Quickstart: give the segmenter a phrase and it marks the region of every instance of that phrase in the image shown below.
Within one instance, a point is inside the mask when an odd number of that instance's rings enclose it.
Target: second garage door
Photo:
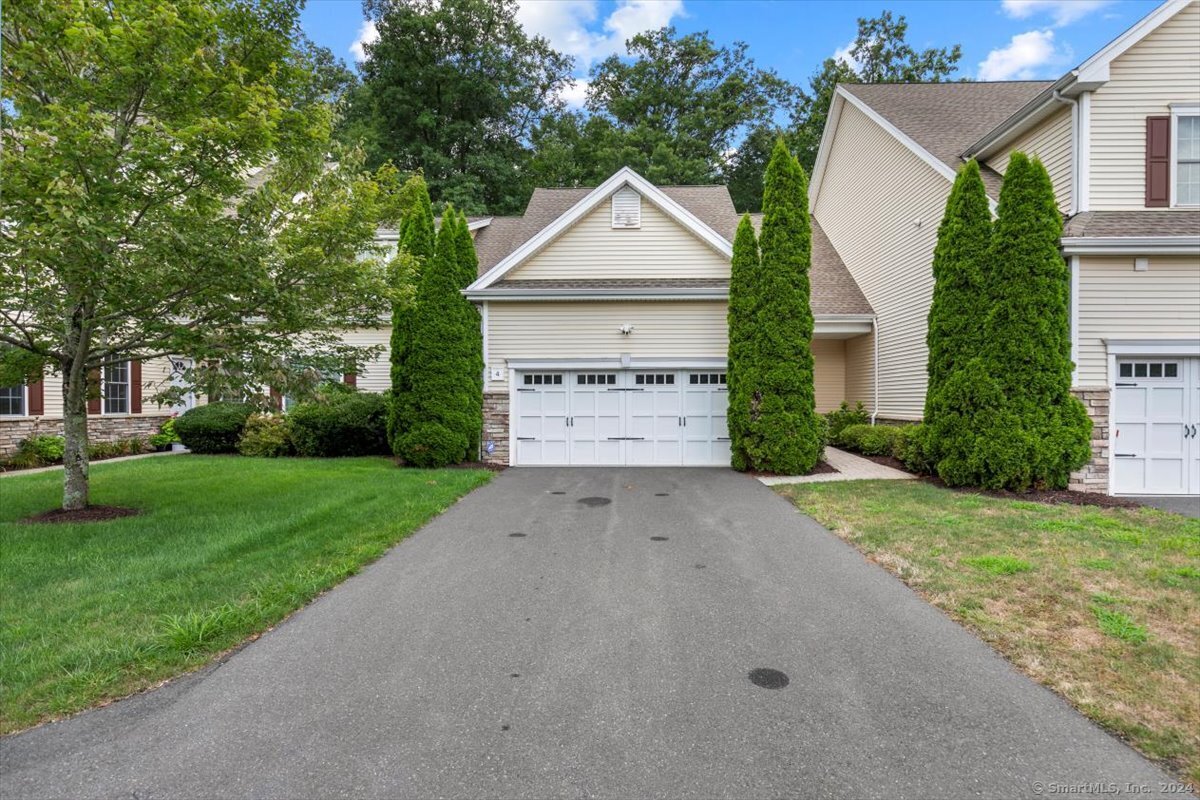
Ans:
[[[726,421],[727,394],[726,373],[718,371],[616,370],[611,371],[517,372],[514,423],[514,465],[729,466],[729,442]]]

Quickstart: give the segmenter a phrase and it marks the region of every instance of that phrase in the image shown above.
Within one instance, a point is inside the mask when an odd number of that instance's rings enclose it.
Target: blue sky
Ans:
[[[546,36],[558,49],[576,57],[578,77],[585,78],[589,65],[613,52],[624,52],[623,40],[638,31],[672,24],[684,32],[707,30],[719,44],[745,41],[758,65],[771,68],[801,86],[825,58],[835,54],[853,40],[858,16],[874,16],[886,8],[909,19],[908,41],[919,48],[962,44],[961,76],[987,80],[1052,78],[1060,75],[1103,46],[1159,4],[1154,0],[889,0],[826,2],[809,0],[521,0],[519,17],[527,29]],[[372,33],[364,23],[359,0],[310,0],[301,21],[309,36],[351,64],[362,54],[358,42]],[[581,100],[584,88],[582,80],[566,97],[574,105]]]

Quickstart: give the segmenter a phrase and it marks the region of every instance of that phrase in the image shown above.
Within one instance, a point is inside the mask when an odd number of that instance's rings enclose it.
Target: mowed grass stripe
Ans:
[[[59,504],[61,472],[8,477],[0,481],[0,732],[9,732],[134,692],[207,662],[214,655],[263,630],[364,566],[490,476],[478,470],[403,470],[382,458],[311,460],[180,456],[103,465],[92,472],[93,503],[141,508],[140,516],[96,523],[56,525],[22,524],[19,520]]]

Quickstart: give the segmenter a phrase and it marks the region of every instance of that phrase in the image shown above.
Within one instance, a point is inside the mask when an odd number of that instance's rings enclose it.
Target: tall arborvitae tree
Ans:
[[[753,339],[758,299],[755,289],[759,282],[760,259],[755,231],[749,215],[744,215],[739,224],[733,244],[727,320],[728,338],[728,403],[727,420],[731,445],[731,465],[740,471],[751,467],[744,445],[748,434],[756,362],[753,356]]]
[[[411,422],[399,437],[399,454],[410,465],[425,467],[438,467],[460,462],[469,456],[480,426],[479,410],[481,401],[478,315],[473,306],[461,293],[469,281],[465,280],[462,237],[466,232],[466,219],[449,207],[444,214],[433,258],[425,265],[417,295],[405,367],[409,391],[406,413],[411,414]]]
[[[815,411],[811,341],[814,323],[810,305],[811,226],[808,211],[806,174],[782,141],[777,142],[764,179],[763,222],[759,241],[761,265],[755,285],[751,288],[755,309],[754,331],[747,349],[751,368],[742,375],[747,382],[739,390],[749,398],[749,417],[737,448],[744,456],[744,467],[773,472],[795,474],[811,471],[822,454],[820,424]]]
[[[948,397],[947,384],[956,372],[962,370],[981,350],[987,305],[983,295],[983,271],[991,234],[991,215],[978,164],[972,159],[960,170],[948,199],[939,230],[932,266],[935,284],[928,320],[928,378],[923,431],[926,457],[935,465],[946,455],[952,462],[962,454],[954,452],[962,443],[960,426],[973,427],[972,409],[963,406],[963,397]]]
[[[1090,458],[1091,423],[1081,402],[1070,394],[1072,371],[1069,332],[1069,270],[1058,249],[1063,225],[1049,177],[1041,163],[1015,152],[1006,169],[984,275],[989,308],[981,357],[965,370],[964,380],[986,387],[995,396],[974,416],[978,432],[973,460],[983,487],[1025,490],[1031,487],[1065,488],[1072,470],[1079,468]]]
[[[419,285],[422,268],[434,256],[436,236],[430,198],[426,182],[417,175],[409,182],[414,194],[412,204],[402,221],[399,232],[397,257],[393,260],[390,277],[394,293],[392,309],[392,329],[390,341],[390,366],[391,388],[387,425],[388,439],[394,453],[398,454],[399,440],[410,421],[408,410],[411,392],[406,376],[405,364],[411,333],[413,311],[415,303],[415,288]]]
[[[462,330],[464,346],[464,357],[470,360],[469,371],[465,367],[463,371],[471,377],[474,388],[467,411],[464,432],[467,436],[470,454],[477,453],[482,432],[482,402],[484,371],[483,336],[478,312],[473,305],[464,301],[465,309]],[[479,261],[474,246],[474,242],[464,217],[457,229],[456,283],[461,291],[475,281],[478,276]]]

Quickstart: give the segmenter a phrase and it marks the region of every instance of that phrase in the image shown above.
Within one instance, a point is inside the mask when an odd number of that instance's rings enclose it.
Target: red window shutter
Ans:
[[[357,386],[357,373],[345,373],[343,376],[343,381],[345,385],[352,386]]]
[[[45,411],[44,400],[44,379],[28,384],[27,391],[28,402],[27,415],[32,416],[39,416],[44,415]]]
[[[1169,116],[1151,116],[1146,118],[1146,158],[1145,207],[1168,207],[1170,200],[1170,140],[1171,120]]]
[[[142,414],[142,363],[138,360],[131,360],[129,364],[130,396],[130,414]]]
[[[271,409],[275,411],[283,411],[283,395],[276,389],[272,387],[269,391]]]

